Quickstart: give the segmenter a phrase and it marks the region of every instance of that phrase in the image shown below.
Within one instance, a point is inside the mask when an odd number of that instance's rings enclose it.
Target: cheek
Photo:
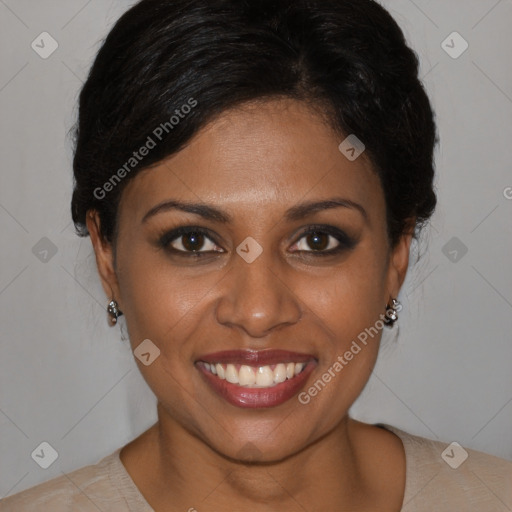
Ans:
[[[159,400],[171,408],[176,418],[186,414],[183,405],[186,400],[190,400],[187,391],[191,371],[189,366],[191,341],[201,336],[196,332],[197,327],[204,319],[203,302],[206,291],[213,287],[216,281],[212,278],[190,278],[191,272],[186,272],[165,262],[161,256],[156,257],[148,251],[133,251],[124,262],[123,269],[119,283],[131,346],[134,351],[143,340],[150,339],[160,351],[159,355],[149,366],[137,362],[140,371],[146,381]]]
[[[306,303],[315,313],[321,317],[326,326],[342,340],[349,338],[356,337],[360,332],[374,324],[385,311],[386,283],[386,276],[385,255],[375,247],[367,248],[361,247],[354,255],[347,259],[344,264],[331,270],[328,277],[318,280],[307,278],[303,280],[300,294]]]
[[[133,257],[127,266],[122,280],[121,291],[130,334],[137,338],[154,337],[163,341],[175,331],[184,319],[192,313],[200,304],[205,294],[215,283],[214,278],[185,277],[178,267],[159,263],[157,258],[152,259],[150,264],[140,264],[137,257]]]
[[[318,280],[305,278],[301,283],[301,289],[297,293],[314,313],[317,320],[323,327],[330,342],[322,352],[322,374],[329,383],[324,398],[338,404],[341,410],[349,406],[357,397],[369,378],[378,354],[380,338],[384,327],[381,316],[385,311],[386,281],[386,262],[385,253],[374,245],[370,247],[360,247],[358,251],[341,266],[332,270],[329,277]]]
[[[299,403],[314,417],[322,417],[315,428],[318,435],[334,427],[336,423],[350,408],[361,393],[369,379],[378,356],[380,340],[384,326],[380,317],[386,310],[382,300],[385,295],[385,273],[382,267],[382,259],[374,252],[361,252],[360,257],[352,260],[328,278],[317,282],[318,286],[311,286],[312,281],[302,283],[302,291],[298,291],[314,313],[315,320],[321,324],[329,342],[323,346],[318,372],[311,385],[298,396]]]

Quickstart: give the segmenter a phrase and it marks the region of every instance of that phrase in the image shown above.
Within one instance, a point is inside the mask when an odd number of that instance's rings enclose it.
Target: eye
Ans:
[[[202,228],[191,226],[183,226],[163,235],[160,239],[160,245],[175,253],[183,253],[187,256],[187,253],[199,256],[204,253],[219,252],[224,252],[218,250],[218,246],[213,240],[208,231]]]
[[[175,255],[182,256],[200,257],[224,252],[215,241],[214,237],[207,229],[194,226],[182,226],[166,233],[159,240],[159,245]],[[341,230],[332,226],[320,226],[314,225],[308,227],[294,245],[296,249],[292,252],[309,253],[315,256],[324,256],[333,255],[356,246],[356,241]]]
[[[349,249],[355,246],[355,241],[342,231],[332,226],[310,226],[303,232],[301,237],[295,245],[298,252],[306,252],[315,253],[320,256],[326,255],[330,255],[343,251],[341,250]]]

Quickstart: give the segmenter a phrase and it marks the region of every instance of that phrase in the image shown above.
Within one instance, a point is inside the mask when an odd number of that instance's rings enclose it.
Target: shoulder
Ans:
[[[0,500],[0,512],[41,512],[45,511],[60,512],[85,512],[102,510],[123,511],[128,510],[117,489],[110,478],[111,470],[116,467],[119,449],[100,460],[97,464],[86,466],[30,488]],[[116,505],[124,503],[125,509]]]
[[[508,460],[465,447],[455,442],[438,441],[411,434],[392,426],[379,424],[383,427],[393,432],[403,441],[406,457],[406,485],[402,512],[443,511],[462,509],[466,511],[512,511],[512,462]]]

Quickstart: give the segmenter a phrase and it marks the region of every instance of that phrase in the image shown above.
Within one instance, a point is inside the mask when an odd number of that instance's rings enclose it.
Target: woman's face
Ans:
[[[297,452],[329,432],[342,421],[370,377],[377,355],[386,303],[398,294],[407,268],[410,237],[405,235],[395,249],[390,248],[386,234],[386,212],[383,191],[364,154],[351,162],[338,148],[343,139],[335,135],[314,111],[295,100],[272,100],[229,111],[203,129],[184,150],[134,177],[124,189],[120,206],[115,270],[110,246],[100,244],[93,218],[87,219],[105,289],[110,299],[112,292],[125,316],[133,350],[145,340],[150,365],[137,360],[141,373],[159,400],[162,425],[184,429],[220,453],[239,459],[257,456],[262,460],[278,460]],[[204,361],[221,363],[226,378],[210,373]],[[170,201],[203,205],[194,212],[170,206]],[[303,373],[285,375],[291,368],[289,362],[304,363]],[[176,234],[173,230],[190,225],[195,233]],[[248,351],[264,352],[270,358],[265,359]]]

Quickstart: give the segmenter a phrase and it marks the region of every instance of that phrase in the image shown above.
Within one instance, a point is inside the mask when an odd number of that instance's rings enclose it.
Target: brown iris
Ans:
[[[329,235],[323,233],[319,233],[315,232],[308,235],[306,239],[309,247],[315,250],[320,250],[320,251],[324,249],[328,246],[329,242]]]
[[[182,240],[183,247],[189,251],[196,251],[201,249],[204,244],[205,235],[199,233],[189,233],[182,236],[183,242]]]

